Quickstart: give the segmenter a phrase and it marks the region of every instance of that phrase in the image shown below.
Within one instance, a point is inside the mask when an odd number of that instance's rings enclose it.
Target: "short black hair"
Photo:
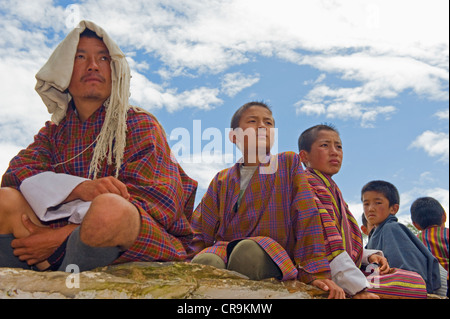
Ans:
[[[386,181],[378,180],[374,180],[364,185],[361,191],[361,201],[364,193],[370,191],[374,191],[383,194],[387,199],[389,203],[389,207],[393,206],[395,204],[400,204],[400,198],[399,193],[396,187],[392,184]]]
[[[443,220],[443,216],[445,215],[445,211],[441,204],[435,199],[431,197],[420,197],[415,200],[412,204],[410,209],[412,222],[414,222],[423,229],[435,225],[441,225]]]
[[[313,126],[302,132],[298,140],[298,144],[299,152],[303,150],[307,151],[305,152],[310,152],[311,150],[312,145],[316,140],[319,132],[323,130],[326,130],[336,132],[339,136],[339,133],[335,126],[331,124],[323,123],[325,124],[321,124]]]
[[[242,115],[246,110],[253,106],[260,106],[265,108],[269,110],[272,115],[272,111],[270,106],[263,102],[253,101],[247,103],[243,105],[236,111],[232,117],[230,125],[231,129],[235,129],[239,127],[239,123]]]
[[[85,30],[81,33],[80,34],[80,38],[83,37],[91,38],[95,38],[99,40],[103,41],[103,38],[97,35],[97,33],[92,30],[85,28]]]

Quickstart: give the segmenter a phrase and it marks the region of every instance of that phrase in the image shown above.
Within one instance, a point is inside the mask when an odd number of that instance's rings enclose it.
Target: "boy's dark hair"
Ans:
[[[234,114],[231,120],[231,122],[230,126],[233,130],[239,127],[239,123],[242,115],[246,110],[253,106],[260,106],[265,108],[269,110],[272,115],[272,111],[270,107],[265,103],[264,102],[252,101],[241,106]]]
[[[435,199],[431,197],[422,197],[415,200],[412,204],[410,209],[412,222],[414,222],[423,229],[435,225],[441,225],[443,220],[443,216],[445,215],[445,211],[441,204]]]
[[[103,41],[103,38],[97,35],[96,32],[93,31],[87,28],[80,34],[80,38],[83,37],[91,38],[95,38],[99,40]]]
[[[400,198],[399,193],[396,187],[392,184],[388,182],[380,180],[376,180],[370,182],[363,186],[362,190],[361,191],[361,201],[364,193],[370,191],[374,191],[383,194],[387,199],[389,203],[389,207],[390,207],[395,204],[400,204]]]
[[[339,136],[339,133],[337,129],[331,124],[323,123],[325,124],[320,124],[309,128],[301,133],[301,134],[298,140],[298,144],[299,152],[303,150],[307,151],[305,152],[310,152],[311,150],[312,145],[316,140],[319,132],[323,130],[326,130],[336,132]]]

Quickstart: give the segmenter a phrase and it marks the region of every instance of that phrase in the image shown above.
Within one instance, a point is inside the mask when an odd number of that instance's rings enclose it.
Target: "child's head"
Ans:
[[[363,203],[364,214],[370,224],[376,227],[386,219],[390,215],[395,215],[399,209],[400,197],[397,188],[389,182],[377,180],[378,181],[372,181],[363,186],[361,193],[361,199]]]
[[[439,226],[445,224],[446,218],[446,214],[444,209],[440,203],[435,199],[431,197],[422,197],[415,200],[412,204],[410,209],[412,222],[417,229],[422,230],[427,228],[431,226]]]
[[[240,107],[234,114],[231,121],[230,141],[238,146],[245,157],[248,156],[265,155],[269,153],[274,141],[274,132],[275,122],[270,107],[266,104],[262,102],[249,102]]]
[[[339,172],[342,164],[343,154],[342,143],[338,131],[333,125],[321,124],[312,127],[304,131],[300,136],[298,140],[299,153],[304,166],[316,169],[331,176]]]

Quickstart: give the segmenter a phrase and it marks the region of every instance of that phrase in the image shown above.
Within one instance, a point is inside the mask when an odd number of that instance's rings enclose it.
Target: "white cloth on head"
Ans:
[[[108,103],[105,103],[106,113],[104,124],[98,138],[94,151],[90,168],[89,175],[95,178],[100,164],[108,156],[108,165],[113,163],[112,159],[114,155],[117,177],[123,157],[126,140],[126,118],[129,107],[130,83],[130,69],[124,54],[118,46],[101,27],[92,22],[83,20],[66,37],[56,48],[46,63],[36,74],[37,83],[35,89],[42,99],[52,117],[51,118],[55,124],[59,124],[66,114],[71,97],[68,90],[72,75],[75,56],[81,33],[86,29],[93,31],[103,39],[111,57],[111,72],[112,82],[111,95]],[[114,145],[114,150],[108,149]]]

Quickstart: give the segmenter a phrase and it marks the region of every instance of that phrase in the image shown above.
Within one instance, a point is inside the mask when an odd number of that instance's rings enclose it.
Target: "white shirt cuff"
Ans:
[[[362,259],[361,263],[364,265],[366,265],[370,264],[369,257],[373,255],[374,254],[380,255],[380,256],[384,257],[384,255],[382,251],[381,250],[367,249],[363,249]]]
[[[343,252],[333,259],[330,263],[330,265],[332,280],[345,291],[349,295],[353,296],[359,292],[370,286],[365,276],[359,268],[355,264],[348,254],[347,252]]]
[[[68,217],[74,215],[75,220],[79,220],[80,214],[84,216],[91,203],[78,200],[60,205],[71,193],[76,186],[89,179],[76,176],[51,172],[44,172],[28,178],[23,181],[20,186],[20,190],[31,207],[41,221],[49,221]],[[76,207],[81,207],[78,211]]]

